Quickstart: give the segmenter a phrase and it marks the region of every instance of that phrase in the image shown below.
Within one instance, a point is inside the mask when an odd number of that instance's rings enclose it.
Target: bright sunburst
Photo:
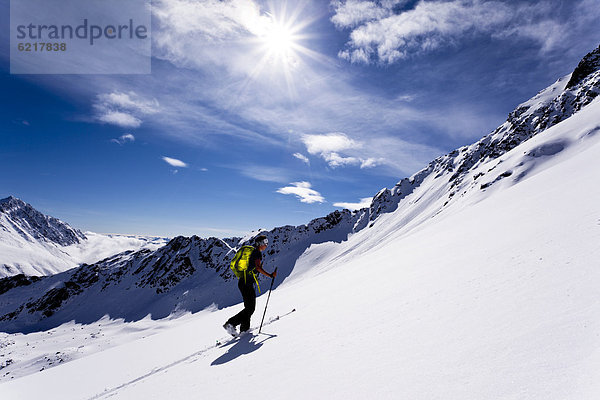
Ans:
[[[300,38],[297,27],[292,26],[290,21],[286,22],[277,20],[275,17],[270,15],[271,19],[269,24],[266,27],[264,34],[258,38],[262,45],[266,57],[275,59],[282,62],[289,62],[291,58],[297,57],[297,52],[300,47],[297,42]]]
[[[309,36],[305,30],[313,21],[302,17],[302,5],[305,3],[300,1],[292,3],[297,7],[293,10],[288,9],[286,0],[279,0],[275,3],[271,3],[270,11],[262,13],[255,21],[253,25],[251,43],[256,56],[256,63],[246,83],[260,79],[272,86],[280,82],[284,83],[291,98],[295,97],[295,82],[300,73],[307,67],[306,58],[317,59],[322,58],[319,54],[305,47],[306,42]]]

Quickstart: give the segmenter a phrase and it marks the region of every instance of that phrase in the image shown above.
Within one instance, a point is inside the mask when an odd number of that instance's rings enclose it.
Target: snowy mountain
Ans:
[[[0,199],[1,225],[3,231],[7,231],[11,228],[19,234],[23,238],[30,241],[42,240],[64,246],[74,244],[86,239],[85,235],[78,230],[72,228],[67,224],[55,218],[43,214],[36,210],[30,205],[14,197],[11,196],[4,199]]]
[[[103,235],[91,232],[83,233],[56,218],[45,215],[20,199],[11,196],[0,200],[0,278],[23,274],[29,276],[38,276],[49,275],[65,271],[76,267],[81,263],[101,260],[110,255],[129,249],[138,249],[144,247],[155,248],[165,243],[165,239],[153,237],[143,237],[120,235]]]
[[[511,113],[503,125],[473,145],[465,146],[435,160],[423,170],[376,195],[370,208],[355,212],[339,211],[301,226],[276,228],[266,233],[271,244],[264,257],[267,271],[279,267],[278,286],[272,295],[264,334],[226,342],[220,325],[240,308],[239,296],[227,266],[235,248],[251,238],[176,238],[157,250],[128,251],[77,269],[44,278],[11,278],[0,281],[0,337],[2,380],[32,374],[0,385],[0,393],[17,398],[168,398],[258,396],[264,388],[233,385],[255,372],[269,378],[269,395],[275,398],[411,398],[595,399],[600,391],[600,354],[597,347],[600,325],[597,261],[600,257],[599,170],[600,148],[600,47],[584,58],[572,75],[562,78]],[[257,310],[263,309],[266,296],[259,298]]]
[[[527,150],[521,158],[508,160],[505,155],[521,144],[576,114],[595,99],[600,92],[600,47],[584,58],[572,74],[561,79],[510,113],[506,122],[476,143],[456,150],[431,162],[428,166],[411,177],[403,179],[391,189],[382,189],[374,198],[371,207],[354,212],[336,211],[325,217],[316,219],[306,225],[279,227],[265,233],[271,242],[265,258],[266,270],[279,269],[280,282],[291,274],[298,259],[310,247],[320,243],[344,241],[361,230],[374,228],[391,235],[399,231],[406,232],[453,207],[463,207],[478,198],[479,192],[491,192],[506,181],[510,185],[525,179],[551,156],[566,151],[573,139],[563,138],[541,143],[538,147]],[[231,306],[239,301],[237,292],[230,289],[233,276],[227,265],[237,248],[250,241],[251,237],[220,239],[179,236],[155,251],[148,249],[120,253],[93,264],[42,279],[26,286],[22,285],[23,280],[4,280],[5,292],[0,299],[0,329],[7,332],[49,329],[71,320],[89,323],[106,315],[127,320],[138,320],[151,313],[156,320],[182,310],[196,312],[214,304],[220,307]],[[593,120],[584,135],[592,135],[600,128]],[[400,220],[393,224],[381,217],[391,213]]]
[[[63,250],[66,246],[79,244],[87,239],[82,232],[55,218],[43,214],[21,200],[11,196],[0,201],[0,277],[15,275],[22,273],[29,275],[45,275],[63,271],[77,266]]]

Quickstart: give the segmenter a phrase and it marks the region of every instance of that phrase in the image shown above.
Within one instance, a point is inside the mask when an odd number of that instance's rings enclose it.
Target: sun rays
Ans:
[[[304,46],[310,36],[305,30],[313,21],[308,18],[301,17],[303,2],[297,2],[294,10],[289,10],[286,2],[270,3],[269,11],[262,14],[260,24],[254,32],[254,36],[250,41],[257,61],[245,84],[259,80],[271,84],[284,83],[289,97],[292,100],[296,95],[297,74],[301,75],[306,66],[307,58],[318,60],[324,58],[318,53]]]

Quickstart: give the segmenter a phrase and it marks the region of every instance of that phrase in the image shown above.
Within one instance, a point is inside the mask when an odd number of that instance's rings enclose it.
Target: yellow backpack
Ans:
[[[236,253],[233,259],[230,264],[230,268],[231,268],[238,279],[244,278],[244,282],[246,282],[246,278],[247,272],[249,268],[249,262],[252,252],[256,249],[252,246],[246,245],[240,248]],[[258,286],[258,281],[255,274],[253,270],[255,268],[251,268],[250,273],[255,281],[258,287],[260,293],[260,286]]]

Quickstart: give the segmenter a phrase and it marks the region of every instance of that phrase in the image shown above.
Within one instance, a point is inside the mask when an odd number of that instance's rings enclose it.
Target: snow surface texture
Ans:
[[[43,214],[21,200],[11,196],[0,200],[0,278],[22,274],[29,276],[40,276],[56,274],[76,267],[80,264],[96,262],[114,254],[129,250],[137,250],[143,248],[155,249],[165,244],[167,240],[165,238],[128,235],[104,235],[91,232],[83,233],[64,222],[52,217]]]
[[[170,320],[141,320],[144,309],[186,313],[212,297],[219,306],[230,305],[238,294],[233,282],[228,282],[229,297],[223,294],[229,274],[219,263],[239,241],[177,237],[159,250],[118,255],[104,262],[14,288],[0,296],[1,330],[21,332],[1,336],[2,380],[22,376],[0,385],[0,396],[10,398],[166,398],[259,396],[266,393],[273,398],[330,398],[490,399],[596,399],[600,393],[600,298],[597,290],[600,229],[599,203],[600,103],[596,98],[600,73],[588,65],[576,84],[568,76],[546,91],[520,106],[501,127],[478,142],[433,161],[426,169],[377,194],[370,208],[354,213],[340,212],[302,227],[284,227],[268,232],[272,245],[265,260],[283,262],[283,282],[272,294],[264,334],[228,341],[221,324],[241,307],[211,309]],[[115,347],[103,340],[83,356],[70,352],[71,361],[32,375],[48,345],[48,357],[85,344],[86,332],[76,336],[67,330],[86,316],[83,307],[92,307],[91,316],[108,309],[115,326],[149,326],[145,339],[115,332]],[[22,343],[40,341],[39,326],[54,326],[51,335],[65,345],[41,344],[41,351],[29,353]],[[258,325],[266,296],[259,297],[253,325]],[[133,322],[119,322],[118,303]],[[286,248],[295,256],[285,260]],[[258,386],[254,377],[269,384]],[[77,322],[62,326],[70,317]],[[170,329],[151,329],[162,324]]]
[[[272,294],[264,334],[229,341],[220,325],[241,306],[186,315],[174,320],[148,323],[171,325],[170,329],[148,331],[150,335],[0,385],[2,398],[33,399],[164,399],[257,397],[268,393],[271,398],[550,399],[596,399],[600,391],[600,296],[597,291],[600,227],[599,197],[600,136],[597,129],[600,104],[597,100],[577,115],[507,153],[502,163],[513,168],[532,159],[536,161],[526,178],[506,177],[495,190],[474,192],[457,207],[411,229],[402,226],[403,210],[381,216],[376,225],[381,228],[394,225],[396,229],[364,229],[341,243],[325,243],[311,247],[297,262],[293,273]],[[23,342],[40,339],[37,334],[4,336],[4,352],[22,350]],[[566,144],[561,152],[549,156],[538,150],[558,141]],[[77,324],[60,327],[61,337],[68,337]],[[70,346],[86,345],[83,333]],[[258,300],[257,310],[264,309],[265,295]],[[122,340],[122,334],[115,331],[114,340]],[[494,160],[484,167],[489,169],[499,161]],[[48,334],[56,339],[57,329]],[[260,323],[255,314],[253,325]]]

